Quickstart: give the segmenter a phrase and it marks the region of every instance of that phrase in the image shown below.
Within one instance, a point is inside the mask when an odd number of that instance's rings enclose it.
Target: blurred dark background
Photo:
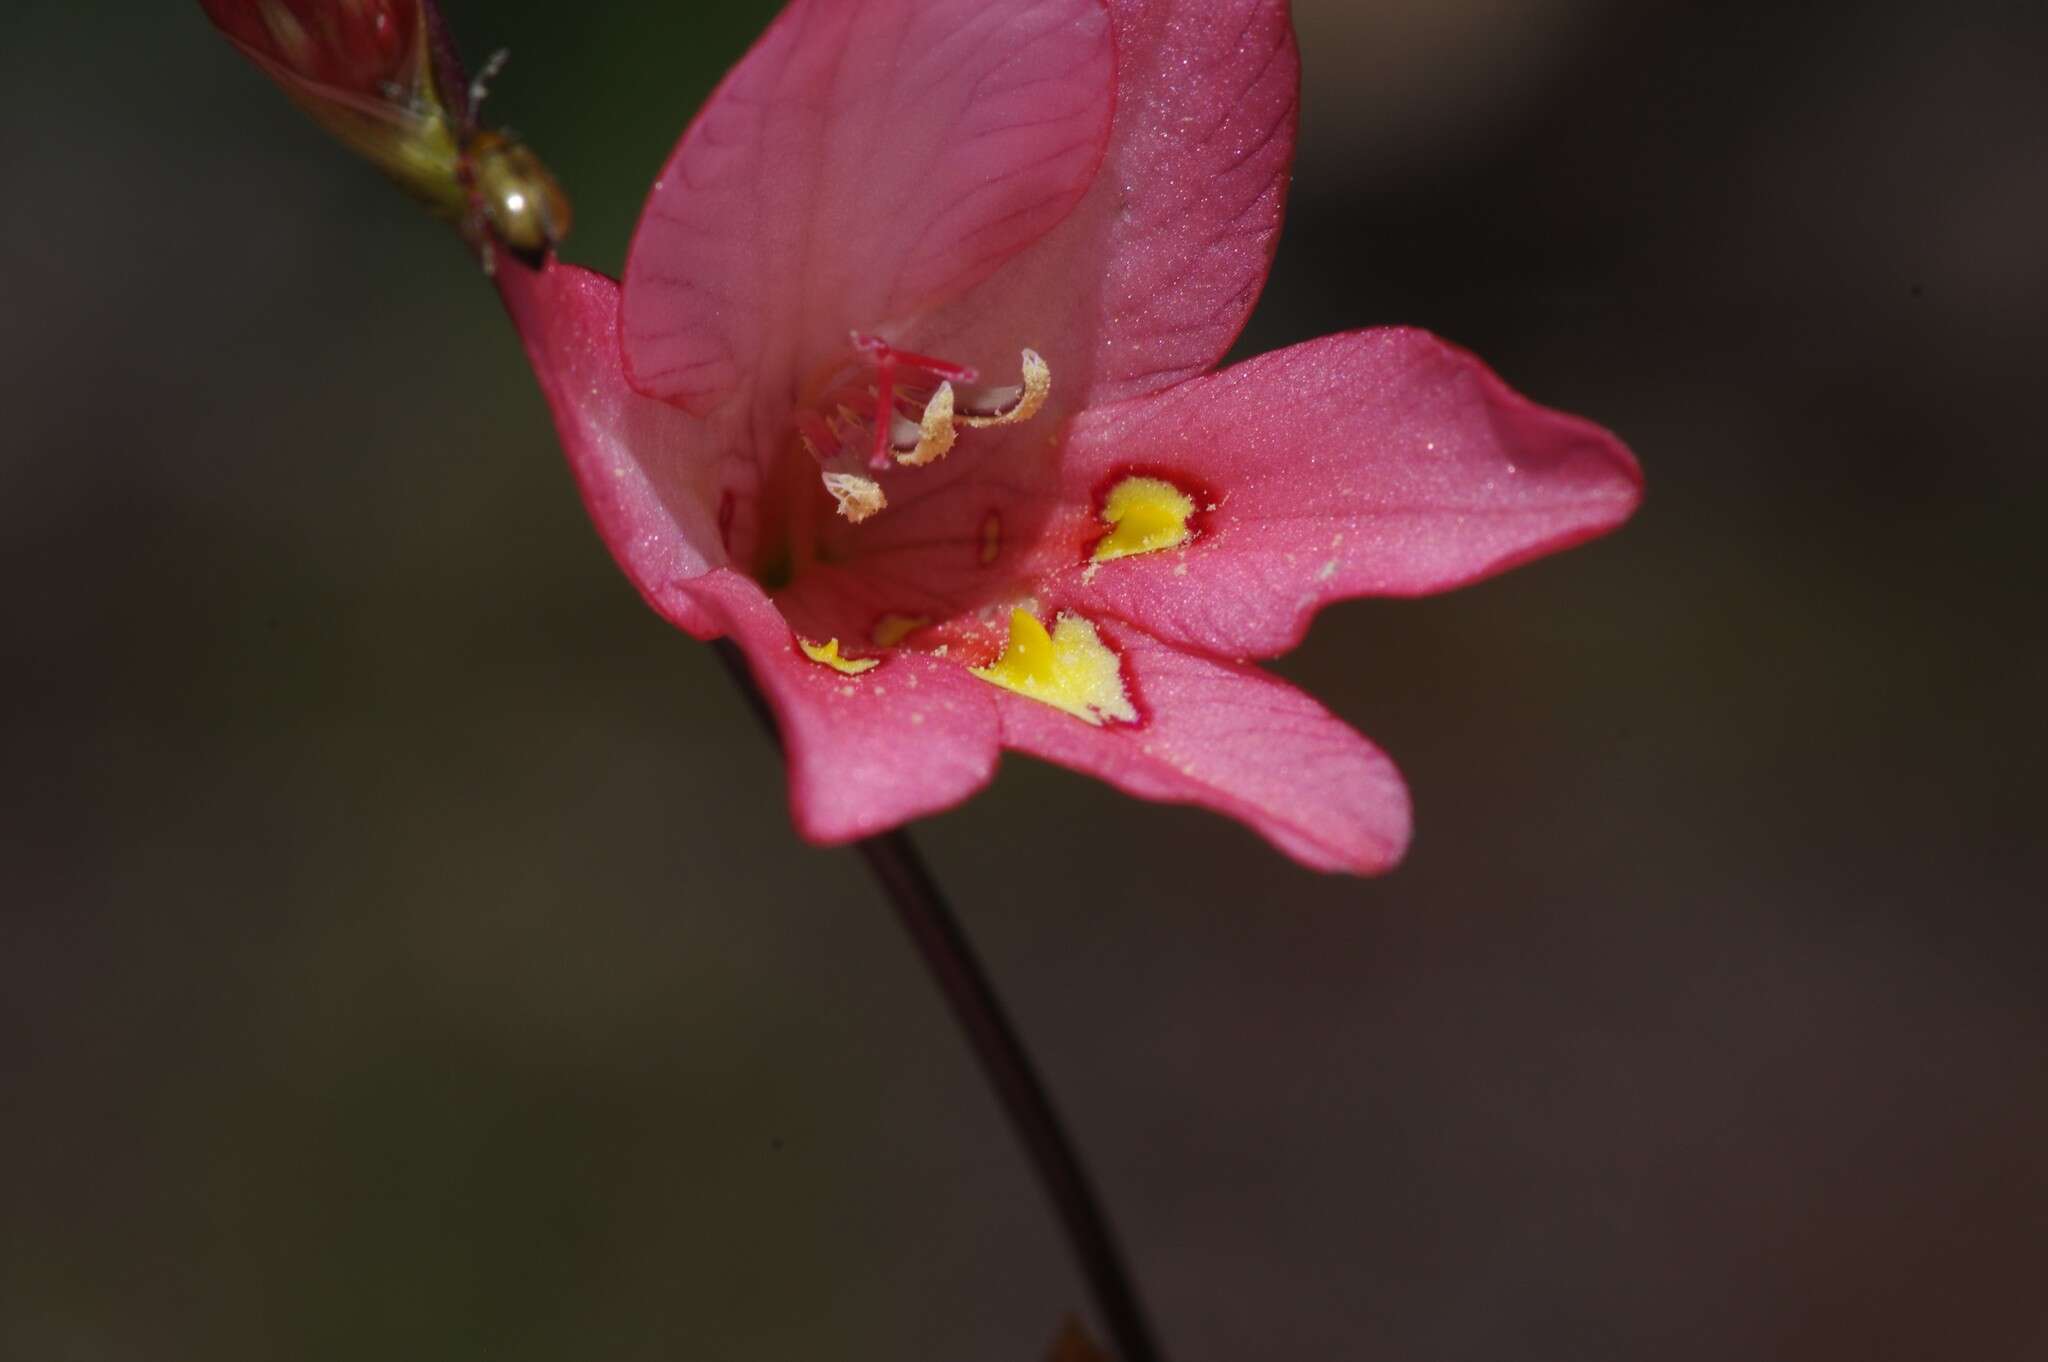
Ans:
[[[1417,322],[1473,348],[1531,396],[1609,423],[1640,452],[1651,498],[1621,535],[1441,600],[1336,607],[1282,668],[1395,754],[1416,792],[1420,836],[1403,870],[1373,883],[1312,876],[1214,815],[1142,804],[1017,758],[988,795],[919,829],[1091,1156],[1177,1361],[2048,1357],[2048,1081],[2040,831],[2042,372],[2048,364],[2048,13],[2038,4],[1735,6],[1597,0],[1302,0],[1307,96],[1291,220],[1245,352],[1367,323]],[[11,1359],[1033,1359],[1082,1292],[1020,1157],[895,924],[851,857],[795,843],[776,764],[709,654],[644,611],[588,529],[510,328],[457,243],[326,141],[183,4],[14,5],[0,62],[0,354],[6,815],[0,829],[0,1356]],[[513,49],[492,106],[548,157],[578,202],[572,258],[616,270],[647,182],[689,114],[766,19],[766,4],[471,4],[451,6],[470,58]]]

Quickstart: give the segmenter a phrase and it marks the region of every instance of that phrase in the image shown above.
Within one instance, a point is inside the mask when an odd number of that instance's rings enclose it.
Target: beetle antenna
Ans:
[[[509,60],[509,49],[500,48],[487,59],[469,85],[469,101],[472,120],[488,93],[490,84],[501,72]]]

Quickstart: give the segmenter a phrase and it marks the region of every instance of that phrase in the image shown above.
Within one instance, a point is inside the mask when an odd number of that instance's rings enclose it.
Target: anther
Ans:
[[[957,442],[960,430],[1011,424],[1028,420],[1044,406],[1050,390],[1050,369],[1034,350],[1021,351],[1021,381],[1013,385],[974,389],[978,370],[933,356],[898,349],[877,335],[856,332],[851,335],[854,360],[822,375],[793,420],[800,441],[822,467],[822,480],[843,515],[857,524],[888,504],[875,475],[895,467],[922,467],[945,457]]]
[[[1051,377],[1049,366],[1034,350],[1024,349],[1021,355],[1021,384],[981,391],[962,404],[963,412],[958,418],[958,423],[973,429],[1018,423],[1031,419],[1043,407],[1049,396]]]

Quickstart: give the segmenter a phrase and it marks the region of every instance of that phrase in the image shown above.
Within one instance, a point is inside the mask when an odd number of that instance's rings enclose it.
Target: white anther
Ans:
[[[839,471],[828,471],[821,474],[823,485],[836,501],[838,512],[852,523],[860,523],[886,507],[886,499],[878,482],[861,474]]]
[[[927,403],[915,431],[915,444],[906,451],[897,453],[897,463],[914,467],[923,466],[945,456],[955,442],[954,390],[950,382],[942,382]]]
[[[972,428],[977,428],[1017,423],[1029,420],[1043,407],[1049,396],[1051,378],[1049,366],[1034,350],[1026,349],[1021,352],[1022,384],[977,393],[966,410],[956,418],[959,424]]]

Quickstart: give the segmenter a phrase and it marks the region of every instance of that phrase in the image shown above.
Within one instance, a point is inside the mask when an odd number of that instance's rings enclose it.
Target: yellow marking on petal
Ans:
[[[871,629],[871,642],[877,647],[894,647],[910,634],[930,625],[932,621],[930,617],[890,613],[882,616]]]
[[[1098,563],[1132,555],[1177,547],[1192,538],[1188,523],[1196,508],[1193,499],[1163,479],[1133,476],[1123,479],[1112,488],[1101,511],[1101,520],[1111,528],[1094,547],[1093,560]]]
[[[980,563],[985,566],[993,564],[1000,552],[1001,540],[1001,519],[998,512],[992,510],[987,513],[980,527],[980,544],[978,554]]]
[[[1037,352],[1027,348],[1021,352],[1021,387],[1011,390],[1009,403],[997,411],[985,413],[968,412],[956,417],[957,422],[971,429],[1025,422],[1037,414],[1049,397],[1051,378],[1049,366]]]
[[[837,504],[838,512],[851,522],[857,524],[885,508],[887,501],[879,484],[871,478],[849,472],[826,472],[821,475],[823,484]]]
[[[919,423],[917,444],[912,450],[895,455],[897,462],[905,466],[918,467],[934,462],[949,452],[957,437],[954,421],[954,391],[950,382],[942,382],[926,404]]]
[[[829,667],[845,675],[858,675],[879,665],[879,659],[870,658],[850,659],[841,656],[839,642],[836,636],[821,645],[800,637],[797,641],[802,651],[813,661]]]
[[[1019,608],[1011,613],[1008,642],[1001,656],[990,667],[969,669],[977,677],[1100,726],[1106,720],[1135,721],[1138,715],[1123,685],[1120,657],[1101,641],[1093,623],[1077,615],[1061,613],[1051,634],[1031,613]]]

